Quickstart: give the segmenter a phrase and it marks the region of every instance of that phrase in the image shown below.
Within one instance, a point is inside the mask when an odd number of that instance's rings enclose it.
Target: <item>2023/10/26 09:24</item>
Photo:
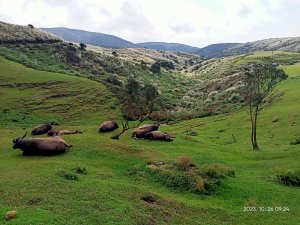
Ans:
[[[244,212],[284,212],[291,211],[288,209],[290,208],[285,206],[283,207],[272,207],[268,206],[264,207],[266,206],[252,207],[253,206],[249,207],[244,207]]]

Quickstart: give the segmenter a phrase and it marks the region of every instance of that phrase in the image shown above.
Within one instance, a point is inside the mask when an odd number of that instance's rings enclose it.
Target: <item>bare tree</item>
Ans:
[[[252,63],[244,66],[243,69],[244,74],[245,94],[245,99],[247,104],[249,108],[249,113],[252,127],[251,128],[251,140],[252,146],[254,150],[260,150],[257,142],[257,120],[259,113],[263,108],[264,103],[266,98],[270,95],[278,83],[287,78],[287,76],[283,70],[278,68],[273,64],[262,64]]]
[[[133,128],[129,126],[129,120],[138,121],[136,125],[132,127],[137,127],[151,116],[154,110],[156,101],[158,94],[157,88],[151,84],[146,84],[143,86],[136,80],[133,78],[129,78],[124,90],[122,98],[122,131],[111,138],[114,139],[119,139],[120,136],[128,130]]]

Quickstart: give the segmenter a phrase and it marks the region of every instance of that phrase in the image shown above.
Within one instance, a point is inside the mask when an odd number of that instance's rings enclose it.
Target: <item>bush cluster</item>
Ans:
[[[294,171],[290,171],[283,173],[277,175],[276,177],[276,181],[282,184],[287,185],[300,186],[300,170],[296,170]]]
[[[193,164],[191,158],[184,156],[182,156],[177,158],[175,162],[164,163],[159,166],[158,165],[152,166],[148,166],[148,172],[155,177],[157,181],[162,183],[168,187],[175,190],[191,192],[201,194],[212,194],[217,191],[219,187],[223,186],[226,177],[235,177],[235,170],[229,167],[222,164],[206,164],[201,166],[197,166]]]

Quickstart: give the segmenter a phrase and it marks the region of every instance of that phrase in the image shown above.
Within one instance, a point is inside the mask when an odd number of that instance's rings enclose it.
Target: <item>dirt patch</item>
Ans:
[[[42,198],[38,197],[34,197],[30,199],[27,203],[27,205],[35,205],[41,202],[42,200]]]

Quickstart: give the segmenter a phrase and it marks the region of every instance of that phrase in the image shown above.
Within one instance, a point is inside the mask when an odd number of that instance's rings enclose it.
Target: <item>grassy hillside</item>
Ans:
[[[80,49],[77,45],[66,43],[44,44],[6,44],[0,46],[0,55],[17,62],[36,69],[69,74],[84,77],[101,82],[108,87],[110,91],[118,97],[127,81],[129,77],[133,77],[138,80],[143,84],[150,83],[154,85],[158,88],[160,95],[158,107],[158,112],[154,116],[154,120],[165,119],[186,119],[233,111],[240,108],[243,103],[243,96],[241,93],[242,84],[239,69],[240,64],[254,61],[263,62],[276,63],[279,65],[286,65],[300,62],[300,57],[299,53],[278,52],[269,52],[267,56],[263,56],[258,53],[205,60],[197,56],[181,53],[173,53],[161,51],[142,49],[122,49],[116,50],[92,46],[88,46],[86,50]],[[155,73],[151,72],[151,66],[157,62],[169,62],[174,65],[174,69],[166,68],[161,67],[161,73]]]
[[[49,43],[60,42],[63,40],[62,39],[58,37],[35,28],[31,25],[31,28],[30,26],[26,26],[16,25],[5,23],[0,21],[0,43],[22,43],[26,42],[33,43]]]
[[[229,43],[215,44],[207,46],[199,50],[197,53],[202,56],[210,58],[213,57],[222,57],[235,55],[246,54],[259,51],[275,51],[296,52],[300,53],[300,37],[287,37],[285,38],[273,38],[244,43]]]
[[[110,139],[111,134],[98,135],[98,125],[101,120],[118,116],[118,110],[114,109],[113,98],[104,98],[110,95],[102,85],[88,80],[71,76],[37,71],[0,58],[0,75],[1,83],[0,92],[1,110],[8,112],[1,114],[0,130],[2,134],[0,140],[0,213],[4,214],[7,210],[17,210],[17,218],[7,222],[2,218],[0,224],[46,224],[50,222],[56,224],[194,224],[298,224],[300,212],[299,200],[300,196],[299,187],[290,187],[278,184],[273,179],[277,174],[287,170],[300,169],[300,158],[299,145],[288,144],[299,137],[300,119],[299,109],[300,83],[300,65],[283,66],[290,77],[278,87],[276,97],[266,107],[259,118],[258,141],[261,146],[261,151],[252,151],[250,147],[250,125],[246,111],[180,122],[170,126],[161,126],[162,131],[167,131],[176,136],[175,141],[170,143],[131,139],[129,133],[122,137],[120,141]],[[220,163],[235,168],[236,174],[235,178],[227,178],[224,186],[220,188],[212,195],[202,195],[176,190],[165,186],[144,169],[148,161],[174,161],[177,157],[184,155],[191,157],[196,165],[211,163]],[[74,146],[64,155],[49,157],[30,156],[25,158],[20,152],[11,150],[12,139],[23,134],[25,130],[29,131],[33,124],[55,118],[61,122],[60,128],[79,129],[83,131],[82,135],[65,136],[65,140]],[[289,207],[289,212],[244,212],[244,206],[271,207]],[[98,104],[98,112],[92,103],[97,100],[91,95],[86,96],[88,91],[101,94],[103,98]],[[140,199],[148,193],[158,196],[157,202],[152,204]],[[53,93],[53,88],[70,95],[57,97],[52,96],[45,104],[45,99]],[[60,176],[60,171],[70,174],[77,174],[78,180],[68,180]],[[73,169],[78,166],[86,168],[88,174],[78,174]],[[184,133],[188,130],[196,131],[200,136],[189,136]],[[66,111],[62,111],[68,103],[77,105]],[[231,134],[235,135],[237,142],[230,144]],[[51,86],[51,90],[46,89],[47,84]],[[20,122],[10,121],[15,118]]]
[[[0,60],[0,109],[1,113],[0,122],[2,126],[26,126],[53,120],[65,124],[78,124],[82,119],[82,114],[87,111],[90,114],[85,118],[92,123],[98,123],[109,115],[113,118],[118,115],[117,110],[119,106],[117,101],[104,85],[87,79],[72,76],[33,70],[7,60],[1,57]]]

